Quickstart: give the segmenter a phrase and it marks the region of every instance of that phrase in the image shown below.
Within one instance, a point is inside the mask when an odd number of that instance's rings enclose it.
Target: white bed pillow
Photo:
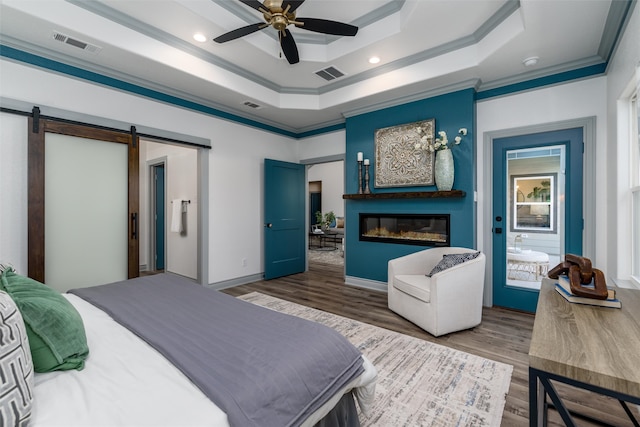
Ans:
[[[34,375],[32,360],[26,331],[23,319],[20,312],[12,299],[7,293],[0,290],[0,376],[4,379],[0,384],[0,419],[6,426],[27,426],[31,418],[33,401]]]

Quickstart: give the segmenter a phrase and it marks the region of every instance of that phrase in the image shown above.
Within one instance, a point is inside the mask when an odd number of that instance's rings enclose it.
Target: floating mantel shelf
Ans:
[[[413,192],[389,192],[381,193],[359,194],[344,194],[343,199],[363,200],[378,199],[402,199],[425,198],[461,198],[467,195],[463,190],[452,190],[450,191],[435,191]]]

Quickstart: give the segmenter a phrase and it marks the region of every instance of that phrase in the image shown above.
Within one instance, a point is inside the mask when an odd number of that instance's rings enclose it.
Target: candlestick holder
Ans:
[[[369,194],[371,193],[369,185],[369,166],[371,165],[365,164],[365,169],[364,178],[365,182],[364,185],[364,194]]]
[[[362,179],[363,179],[362,172],[363,161],[362,160],[358,160],[358,194],[363,194],[363,190]]]

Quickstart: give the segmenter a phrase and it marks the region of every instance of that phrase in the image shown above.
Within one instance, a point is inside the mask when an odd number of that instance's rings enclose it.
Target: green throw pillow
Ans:
[[[58,292],[47,286],[30,278],[18,275],[10,268],[0,274],[0,289],[8,293],[15,302],[22,315],[25,324],[35,372],[47,372],[59,370],[82,369],[89,352],[83,321],[80,315],[70,302]]]

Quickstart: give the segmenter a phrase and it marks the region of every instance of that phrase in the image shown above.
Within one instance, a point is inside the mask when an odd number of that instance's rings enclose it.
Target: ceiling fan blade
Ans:
[[[264,7],[263,4],[256,0],[238,0],[240,1],[246,5],[256,10],[260,10],[259,9]]]
[[[282,5],[282,8],[285,9],[287,5],[290,5],[289,13],[293,13],[305,0],[295,0],[287,1],[285,0]]]
[[[298,27],[310,31],[333,35],[348,36],[355,36],[358,30],[358,27],[352,25],[334,21],[314,18],[296,18],[296,22],[301,22],[305,25],[295,25]]]
[[[268,26],[267,24],[263,23],[257,23],[236,29],[217,37],[213,40],[218,43],[222,43],[230,41],[252,33],[257,31]]]
[[[295,64],[299,62],[299,56],[297,47],[292,35],[288,29],[284,29],[284,35],[280,34],[280,41],[282,50],[285,56],[290,64]]]

